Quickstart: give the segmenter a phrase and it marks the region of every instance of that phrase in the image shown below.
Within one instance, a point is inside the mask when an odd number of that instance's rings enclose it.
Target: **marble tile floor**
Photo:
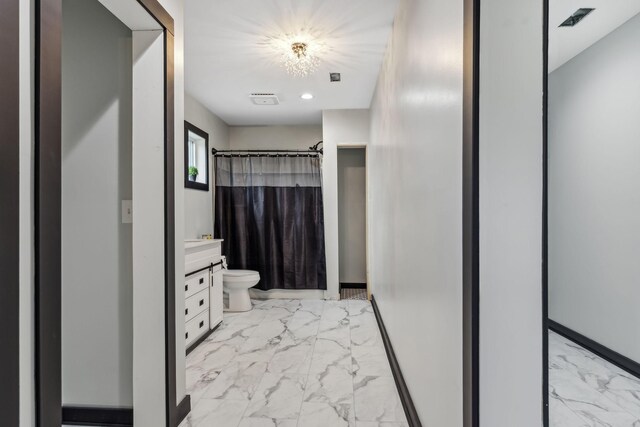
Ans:
[[[599,357],[580,346],[550,330],[549,335],[549,375],[550,427],[640,427],[640,380],[623,370]]]
[[[187,393],[191,395],[192,410],[181,427],[379,427],[408,427],[370,302],[363,300],[324,301],[320,300],[253,300],[254,308],[251,312],[233,314],[225,313],[223,324],[187,357]]]

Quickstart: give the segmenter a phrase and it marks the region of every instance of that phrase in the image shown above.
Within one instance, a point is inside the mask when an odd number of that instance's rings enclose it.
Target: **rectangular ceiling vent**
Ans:
[[[252,93],[250,96],[251,101],[256,105],[279,105],[279,99],[275,94],[271,93]]]
[[[594,8],[580,8],[562,23],[559,27],[572,27],[576,25],[594,10]]]

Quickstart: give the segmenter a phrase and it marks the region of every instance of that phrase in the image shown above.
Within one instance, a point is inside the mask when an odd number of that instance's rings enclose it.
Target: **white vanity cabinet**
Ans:
[[[223,320],[223,299],[221,253],[221,239],[215,240],[185,240],[185,278],[184,285],[185,307],[184,313],[185,329],[185,346],[188,352],[198,344],[199,340],[207,335]]]

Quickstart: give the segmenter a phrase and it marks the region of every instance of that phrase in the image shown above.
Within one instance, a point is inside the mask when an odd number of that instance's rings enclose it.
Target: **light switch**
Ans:
[[[122,200],[121,202],[122,216],[122,222],[123,224],[128,223],[132,223],[132,200]]]

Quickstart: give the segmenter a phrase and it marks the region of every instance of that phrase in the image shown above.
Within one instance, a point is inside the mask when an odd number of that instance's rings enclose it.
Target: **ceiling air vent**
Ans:
[[[592,8],[580,8],[562,23],[559,27],[572,27],[576,25],[589,14],[596,9]]]
[[[250,98],[253,103],[257,105],[279,105],[279,101],[277,96],[272,93],[250,93]]]
[[[340,73],[332,72],[334,73],[330,73],[330,82],[340,82],[341,80],[341,75]]]

